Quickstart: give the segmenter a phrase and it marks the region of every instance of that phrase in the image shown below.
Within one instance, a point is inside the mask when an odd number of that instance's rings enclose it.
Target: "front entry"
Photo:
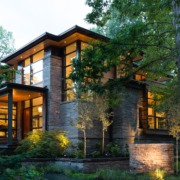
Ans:
[[[23,115],[23,135],[22,133],[23,138],[27,137],[27,135],[30,131],[31,127],[30,126],[30,108],[26,108],[25,110],[24,108]]]

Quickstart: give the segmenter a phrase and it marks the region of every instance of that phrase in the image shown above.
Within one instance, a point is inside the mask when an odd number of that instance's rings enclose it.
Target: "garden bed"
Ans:
[[[111,168],[115,168],[127,170],[129,169],[129,158],[125,157],[116,157],[114,158],[90,158],[82,159],[64,158],[35,158],[29,159],[23,162],[22,163],[23,166],[34,165],[49,165],[49,164],[53,165],[58,165],[64,167],[70,168],[76,170],[86,173],[91,172],[96,172],[97,169]]]

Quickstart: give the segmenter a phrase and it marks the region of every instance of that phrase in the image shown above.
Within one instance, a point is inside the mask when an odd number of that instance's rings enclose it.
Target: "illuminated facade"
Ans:
[[[76,103],[74,95],[74,84],[68,77],[72,69],[72,59],[79,56],[81,52],[87,45],[87,43],[93,39],[99,39],[108,41],[108,38],[78,26],[76,26],[57,36],[52,34],[46,33],[36,39],[2,60],[3,62],[11,65],[20,72],[16,74],[13,82],[8,82],[3,84],[0,89],[0,144],[5,144],[10,145],[15,144],[20,140],[26,137],[28,132],[38,130],[49,130],[59,128],[68,132],[70,139],[77,141],[82,138],[82,134],[75,128],[71,126],[70,119],[73,118],[77,118],[77,113],[73,108]],[[145,77],[140,73],[135,75],[130,84],[126,87],[125,87],[129,95],[128,97],[122,94],[121,94],[123,101],[114,111],[115,113],[112,126],[109,129],[109,134],[107,137],[107,141],[115,140],[126,144],[134,141],[142,136],[144,139],[151,137],[147,134],[158,134],[167,135],[167,125],[166,121],[163,117],[163,114],[159,114],[153,110],[152,106],[153,97],[148,91],[148,89],[145,83],[140,84],[136,81],[145,81]],[[88,141],[96,142],[96,141],[101,139],[101,128],[98,124],[93,131],[95,133],[88,132]],[[103,82],[118,77],[118,68],[114,68],[104,76]]]

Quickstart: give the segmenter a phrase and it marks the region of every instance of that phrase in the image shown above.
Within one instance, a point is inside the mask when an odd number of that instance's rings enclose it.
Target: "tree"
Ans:
[[[14,47],[14,41],[13,37],[12,32],[10,32],[6,30],[1,26],[0,27],[0,60],[6,56],[11,53],[15,50]]]
[[[110,110],[108,106],[107,100],[106,97],[102,96],[98,97],[98,96],[94,98],[94,103],[96,107],[97,119],[101,122],[102,126],[102,138],[101,149],[101,153],[104,154],[105,138],[105,132],[107,132],[108,127],[114,122],[110,120],[110,117],[114,116],[113,115],[113,114]]]
[[[174,37],[175,37],[175,31],[172,20],[173,16],[171,12],[172,6],[171,2],[167,0],[154,1],[146,0],[136,0],[132,1],[126,0],[113,0],[112,2],[105,0],[87,0],[87,4],[92,8],[92,12],[87,15],[86,20],[91,23],[98,25],[98,27],[103,26],[103,35],[108,29],[109,36],[113,37],[107,42],[92,43],[90,47],[86,49],[80,58],[85,61],[73,61],[74,68],[70,77],[76,82],[80,84],[85,91],[89,89],[96,92],[103,93],[111,90],[111,92],[117,92],[117,89],[122,87],[123,84],[128,82],[134,74],[142,70],[146,73],[147,80],[157,80],[161,77],[167,77],[172,73],[172,69],[177,74],[177,66],[175,61],[177,54]],[[118,73],[122,75],[120,78],[113,79],[105,83],[102,82],[103,75],[115,66],[120,67]],[[133,62],[136,57],[140,57],[141,61]],[[112,30],[114,26],[114,33]]]
[[[93,127],[93,123],[94,115],[95,110],[93,104],[90,102],[82,100],[78,100],[77,111],[78,109],[78,113],[77,122],[73,125],[77,128],[83,132],[84,148],[84,158],[86,158],[86,150],[87,144],[86,146],[87,142],[86,140],[87,138],[87,129],[89,129]]]
[[[14,47],[14,40],[11,32],[9,32],[6,30],[1,26],[0,27],[0,60],[4,58],[6,56],[11,53],[15,50]],[[0,85],[4,82],[6,82],[12,79],[12,76],[14,72],[15,74],[15,70],[8,65],[0,63]]]
[[[178,143],[180,136],[180,110],[179,112],[180,107],[179,104],[175,104],[177,105],[170,106],[172,107],[168,110],[167,117],[169,121],[169,131],[170,135],[172,135],[176,140],[176,174],[178,174],[178,157],[179,159],[178,151],[179,147],[178,149]]]
[[[146,70],[148,78],[154,79],[171,74],[171,71],[177,69],[178,73],[178,81],[179,93],[180,91],[180,24],[180,2],[177,0],[154,0],[153,2],[150,0],[135,0],[131,1],[127,0],[114,0],[110,1],[106,0],[87,0],[86,3],[88,6],[92,7],[92,12],[87,15],[86,20],[91,23],[98,25],[99,30],[101,26],[103,30],[103,34],[109,34],[113,28],[115,29],[113,35],[111,32],[110,36],[118,40],[120,46],[124,46],[128,52],[134,48],[135,49],[143,52],[143,62],[139,65]],[[176,62],[179,65],[175,65]]]

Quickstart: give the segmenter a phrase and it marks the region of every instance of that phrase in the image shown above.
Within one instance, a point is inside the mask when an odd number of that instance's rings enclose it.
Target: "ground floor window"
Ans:
[[[24,127],[24,131],[29,131],[42,130],[43,124],[43,115],[42,117],[43,112],[43,108],[42,103],[43,105],[43,98],[41,97],[37,97],[39,98],[35,98],[30,100],[24,101],[24,118],[23,122],[24,121],[23,125]],[[24,132],[27,133],[29,132]]]
[[[4,101],[5,102],[1,101],[0,104],[0,137],[7,137],[8,135],[8,102]],[[16,103],[13,103],[12,118],[12,128],[13,138],[15,138],[17,133],[17,120],[16,116],[17,112],[15,111],[17,111],[17,107]]]
[[[167,120],[165,119],[165,115],[164,113],[160,113],[156,112],[155,108],[154,107],[155,103],[156,103],[158,102],[154,102],[154,97],[152,93],[148,92],[148,128],[151,129],[167,129]]]

